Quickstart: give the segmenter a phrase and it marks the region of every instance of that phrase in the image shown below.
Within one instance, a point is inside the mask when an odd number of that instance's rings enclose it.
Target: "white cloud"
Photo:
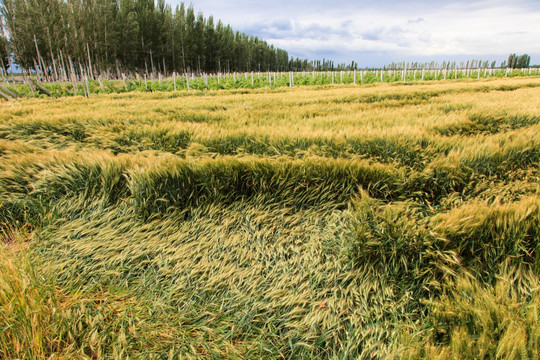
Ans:
[[[258,36],[298,57],[332,57],[338,61],[350,61],[360,54],[373,52],[384,53],[384,58],[399,60],[414,57],[445,56],[506,56],[509,52],[524,53],[533,53],[540,37],[540,26],[536,26],[540,17],[540,4],[536,1],[505,1],[499,0],[460,2],[418,0],[414,1],[354,2],[339,0],[330,3],[317,0],[285,1],[281,0],[260,3],[244,0],[231,0],[226,3],[214,0],[201,0],[194,3],[195,9],[231,24],[233,28]]]

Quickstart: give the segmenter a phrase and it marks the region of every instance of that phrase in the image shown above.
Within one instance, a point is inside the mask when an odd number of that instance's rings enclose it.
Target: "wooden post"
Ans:
[[[46,95],[51,96],[51,93],[44,87],[40,84],[38,83],[33,84],[40,90],[46,94]]]
[[[25,79],[25,81],[31,90],[34,94],[34,96],[37,92],[35,87],[33,83],[33,82],[28,79]]]
[[[2,92],[2,93],[6,94],[13,99],[20,97],[17,94],[10,90],[6,87],[2,85],[0,85],[0,89]],[[9,97],[3,96],[7,98]]]
[[[0,98],[5,98],[7,100],[12,100],[15,99],[8,94],[0,90]]]
[[[187,91],[188,91],[190,90],[189,79],[187,72],[185,75],[186,79],[187,87]]]
[[[101,91],[104,92],[104,86],[102,78],[102,77],[101,73],[98,77],[99,82]]]
[[[72,71],[70,74],[70,76],[73,86],[73,95],[75,96],[78,89],[77,83],[76,80],[75,75]]]
[[[176,92],[177,88],[176,79],[176,74],[174,70],[173,72],[173,77],[174,89]]]
[[[90,96],[89,83],[88,78],[89,77],[85,76],[85,80],[87,92],[87,98],[91,97]]]
[[[87,91],[85,86],[84,83],[84,79],[81,79],[82,86],[83,90],[84,97],[88,97]]]
[[[93,74],[91,59],[90,55],[89,46],[87,42],[86,44],[88,57],[89,67],[90,75],[93,80],[94,78],[94,72]]]

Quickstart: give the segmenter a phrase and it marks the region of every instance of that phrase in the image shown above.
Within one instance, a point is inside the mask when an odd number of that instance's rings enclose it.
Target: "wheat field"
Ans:
[[[0,103],[0,359],[538,359],[540,351],[540,77],[518,78],[394,84],[308,86],[299,88],[110,94],[50,99],[32,98]]]

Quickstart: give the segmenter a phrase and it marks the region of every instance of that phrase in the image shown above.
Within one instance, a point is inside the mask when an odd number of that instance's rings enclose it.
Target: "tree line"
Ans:
[[[210,16],[206,19],[201,12],[196,14],[193,7],[182,3],[174,9],[162,0],[0,0],[0,59],[4,70],[10,66],[11,58],[22,68],[28,71],[45,70],[51,78],[61,78],[61,73],[83,73],[93,76],[97,73],[118,74],[125,72],[151,73],[191,72],[272,71],[288,70],[295,60],[289,59],[287,51],[277,48],[261,39],[237,31]]]
[[[509,55],[508,60],[507,62],[503,62],[503,66],[513,69],[516,68],[528,68],[530,65],[530,55],[526,54],[520,55],[519,56],[514,53]]]

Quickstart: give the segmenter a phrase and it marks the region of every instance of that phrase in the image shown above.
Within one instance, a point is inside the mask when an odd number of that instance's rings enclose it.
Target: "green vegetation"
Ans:
[[[8,359],[110,359],[125,358],[164,359],[433,359],[537,359],[540,352],[540,193],[540,84],[536,78],[508,78],[482,81],[426,82],[418,84],[324,85],[274,89],[147,92],[100,94],[90,97],[29,98],[0,103],[0,357]]]
[[[513,69],[516,68],[528,68],[530,65],[530,55],[526,54],[521,55],[519,56],[515,54],[510,54],[508,60],[508,67]]]
[[[518,69],[508,70],[478,69],[473,71],[457,70],[453,69],[445,70],[409,70],[405,72],[400,70],[325,71],[321,72],[277,72],[261,73],[257,72],[210,75],[199,75],[191,74],[166,78],[152,79],[141,77],[126,77],[122,80],[93,80],[85,78],[82,82],[70,82],[40,83],[48,91],[52,97],[73,96],[90,96],[96,94],[117,94],[129,92],[170,92],[180,90],[199,91],[198,96],[212,90],[229,90],[236,89],[247,93],[247,89],[260,89],[264,91],[286,87],[304,86],[349,85],[364,85],[380,83],[393,83],[397,85],[411,85],[416,82],[437,81],[466,81],[470,79],[498,79],[506,77],[527,77],[538,76],[539,71]],[[26,82],[5,84],[9,90],[23,97],[44,97],[49,95],[38,88],[35,93]],[[432,97],[428,94],[418,94],[411,92],[398,100],[412,102],[426,100],[422,97]],[[496,89],[502,91],[512,91],[519,88],[512,85],[501,85]],[[379,101],[376,95],[370,94],[365,101]],[[189,94],[174,92],[170,97],[183,97]],[[341,102],[358,101],[348,98],[335,100]],[[529,83],[528,86],[535,87],[538,83]]]
[[[4,35],[4,24],[9,41],[9,51],[20,66],[27,71],[39,69],[49,79],[70,79],[70,74],[94,76],[135,72],[150,74],[180,72],[205,72],[209,73],[231,71],[283,70],[288,69],[290,59],[286,50],[278,49],[259,38],[235,31],[228,25],[210,16],[206,18],[200,13],[196,14],[192,5],[188,6],[182,3],[174,9],[163,0],[3,0],[0,4],[0,34]],[[6,49],[4,45],[0,36],[0,56]]]

